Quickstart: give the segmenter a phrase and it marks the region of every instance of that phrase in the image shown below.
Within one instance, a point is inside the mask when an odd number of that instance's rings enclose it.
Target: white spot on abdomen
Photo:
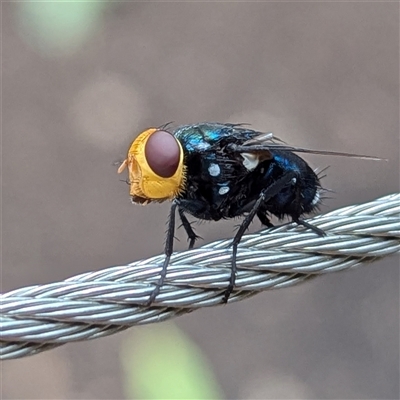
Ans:
[[[229,190],[230,190],[228,186],[224,186],[219,189],[219,194],[222,195],[223,195],[229,192]]]
[[[214,177],[218,176],[220,173],[220,168],[218,164],[212,163],[211,163],[208,168],[209,174]]]
[[[317,190],[311,203],[314,207],[318,202],[319,204],[320,199],[320,195],[319,190]]]

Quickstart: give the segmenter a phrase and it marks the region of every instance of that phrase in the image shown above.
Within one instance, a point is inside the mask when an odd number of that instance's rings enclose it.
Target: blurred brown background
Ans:
[[[330,165],[324,186],[334,190],[333,199],[326,200],[324,211],[399,191],[399,4],[389,3],[140,3],[86,3],[84,10],[55,2],[50,10],[42,3],[2,3],[2,97],[3,233],[2,292],[23,286],[61,280],[73,275],[162,253],[168,204],[141,207],[130,204],[127,186],[120,181],[112,162],[122,159],[132,138],[145,128],[171,121],[181,124],[203,121],[248,122],[258,129],[272,132],[291,144],[320,149],[355,152],[389,158],[389,163],[316,156],[306,157],[315,168]],[[390,399],[399,397],[399,259],[395,257],[345,273],[332,274],[294,288],[264,293],[239,304],[202,310],[175,321],[200,346],[212,365],[226,398]],[[118,399],[124,397],[119,356],[120,342],[149,325],[104,339],[68,345],[36,356],[2,364],[2,398]],[[196,230],[207,241],[232,236],[234,222],[202,224]],[[186,248],[184,236],[180,231],[176,249]]]

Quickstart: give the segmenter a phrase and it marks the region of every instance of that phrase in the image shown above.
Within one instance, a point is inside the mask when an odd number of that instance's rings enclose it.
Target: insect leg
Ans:
[[[326,234],[324,231],[300,219],[298,215],[291,215],[293,221],[297,223],[299,225],[301,225],[311,230],[315,233],[320,236],[325,236]],[[301,194],[299,188],[296,193],[296,200],[295,200],[300,206],[300,198]],[[295,207],[298,208],[300,207]]]
[[[196,235],[190,223],[185,215],[183,209],[178,207],[178,211],[180,218],[182,222],[182,226],[183,226],[188,236],[189,242],[189,249],[193,249],[196,240],[200,238],[200,236]]]
[[[274,227],[274,226],[270,221],[269,219],[263,211],[259,210],[257,213],[257,217],[258,217],[260,221],[263,225],[272,228],[270,227]]]
[[[175,229],[175,214],[176,208],[178,204],[174,201],[172,203],[169,217],[167,235],[165,245],[165,257],[161,272],[159,280],[158,280],[154,289],[150,296],[148,301],[146,305],[149,306],[152,304],[158,295],[163,284],[165,279],[170,258],[172,254],[173,250],[173,244]]]
[[[235,284],[237,267],[236,263],[237,251],[238,245],[243,235],[248,228],[255,215],[258,213],[261,205],[269,200],[280,192],[285,187],[289,184],[296,175],[296,173],[291,171],[283,175],[283,176],[268,187],[262,190],[259,197],[248,214],[243,221],[238,230],[232,242],[232,255],[231,274],[228,286],[225,292],[222,302],[226,304],[233,289]]]
[[[326,236],[326,234],[323,230],[308,223],[298,218],[292,218],[294,222],[295,222],[299,225],[301,225],[311,230],[315,233],[320,236]]]

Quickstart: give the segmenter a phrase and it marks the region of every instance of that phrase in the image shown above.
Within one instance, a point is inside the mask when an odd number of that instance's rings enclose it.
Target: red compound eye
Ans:
[[[174,136],[166,131],[159,130],[153,133],[146,142],[145,149],[145,156],[148,164],[154,173],[164,178],[168,178],[174,175],[179,165],[180,157],[180,148]]]

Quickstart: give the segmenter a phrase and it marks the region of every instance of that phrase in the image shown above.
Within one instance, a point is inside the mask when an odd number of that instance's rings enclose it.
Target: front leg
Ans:
[[[189,242],[189,250],[193,248],[196,240],[201,238],[200,236],[196,235],[196,234],[193,229],[184,212],[182,208],[178,207],[178,211],[180,218],[182,222],[182,226],[183,226],[188,236]]]
[[[154,289],[150,296],[148,301],[146,305],[149,306],[153,303],[158,295],[163,284],[167,273],[167,269],[171,256],[173,252],[173,244],[175,229],[175,212],[178,205],[176,201],[173,201],[172,203],[169,217],[167,235],[165,245],[165,257],[160,276],[159,280],[158,280]]]

